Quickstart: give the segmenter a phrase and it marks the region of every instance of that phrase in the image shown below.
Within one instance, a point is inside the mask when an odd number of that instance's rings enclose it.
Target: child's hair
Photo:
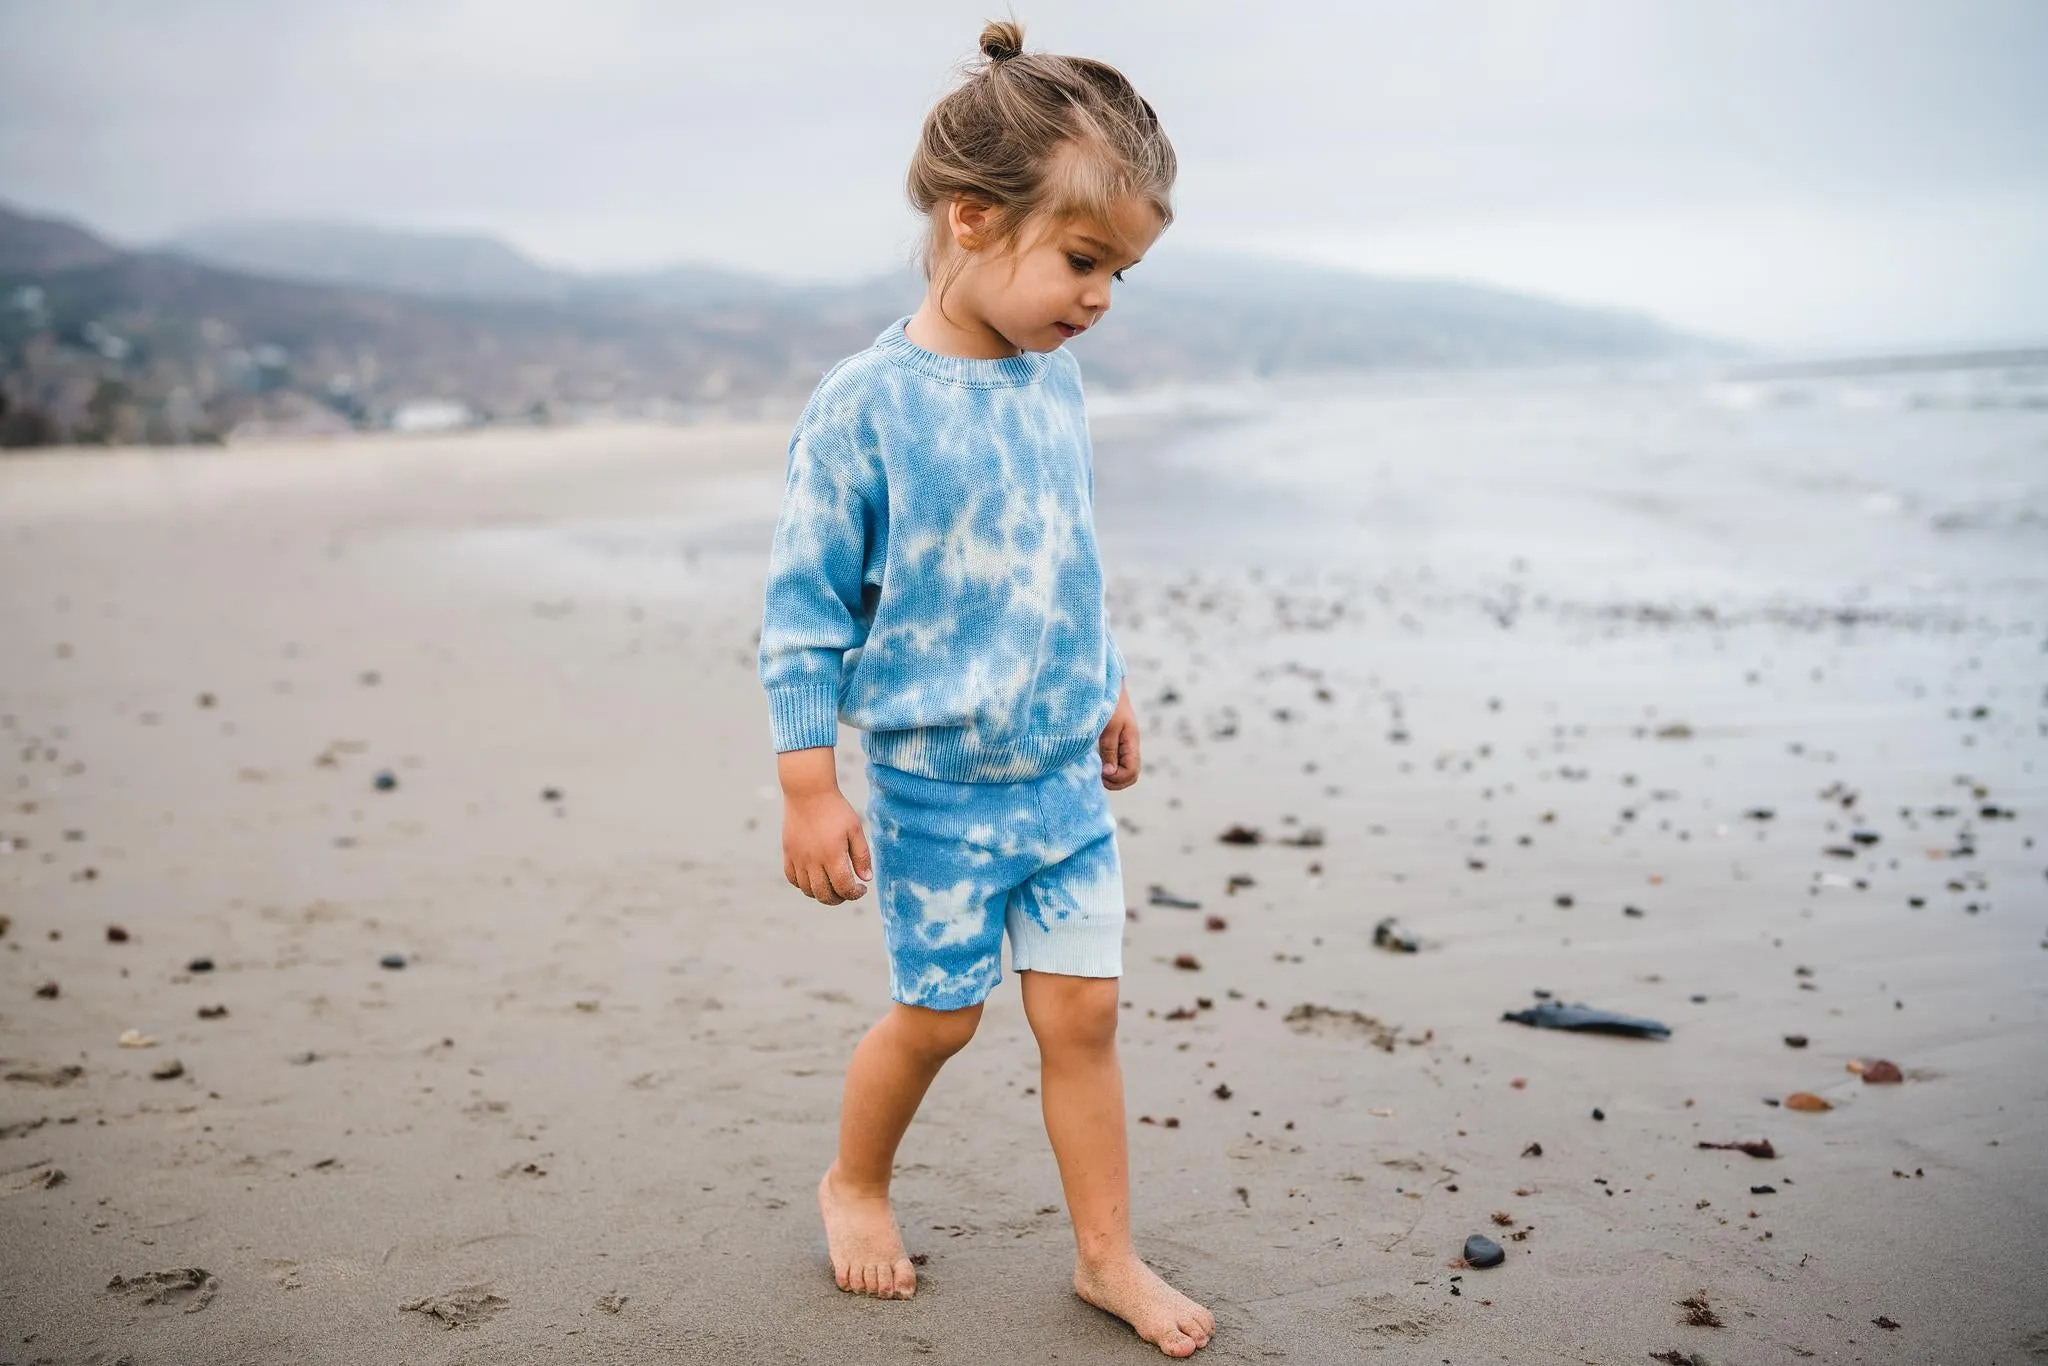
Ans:
[[[1044,53],[1023,53],[1023,27],[1012,21],[990,21],[978,44],[986,60],[928,113],[906,180],[913,205],[933,222],[919,258],[929,279],[946,246],[945,206],[958,196],[993,208],[988,245],[1013,243],[1026,222],[1042,216],[1107,224],[1111,206],[1124,197],[1138,196],[1169,222],[1177,159],[1154,111],[1118,69],[1094,60]]]

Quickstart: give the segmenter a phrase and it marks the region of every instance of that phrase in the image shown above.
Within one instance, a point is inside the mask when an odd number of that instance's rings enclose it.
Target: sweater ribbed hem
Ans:
[[[1043,374],[1048,363],[1046,355],[1026,352],[1000,359],[973,359],[940,354],[921,347],[907,337],[904,318],[877,337],[875,348],[894,363],[921,375],[962,387],[983,389],[1021,387],[1035,383]]]
[[[934,727],[908,730],[863,733],[863,746],[868,759],[877,764],[934,780],[968,783],[1017,783],[1037,778],[1078,760],[1098,745],[1099,729],[1076,736],[1030,736],[1011,739],[995,745],[982,745],[966,728]]]
[[[821,683],[780,686],[768,690],[774,747],[778,753],[816,747],[831,747],[836,744],[838,732],[838,688],[836,684]]]

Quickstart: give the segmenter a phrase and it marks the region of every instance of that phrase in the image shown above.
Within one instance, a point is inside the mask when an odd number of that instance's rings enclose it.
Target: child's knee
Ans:
[[[926,1057],[942,1062],[964,1048],[976,1031],[984,1007],[978,1004],[955,1010],[944,1011],[898,1004],[894,1013],[900,1035],[909,1047]]]
[[[1114,1049],[1119,1009],[1117,979],[1058,978],[1046,981],[1034,1000],[1027,996],[1029,1022],[1043,1052],[1096,1051]]]

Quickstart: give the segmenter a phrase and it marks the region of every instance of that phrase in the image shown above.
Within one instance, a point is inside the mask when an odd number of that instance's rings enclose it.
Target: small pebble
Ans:
[[[382,792],[387,792],[397,789],[398,781],[395,775],[387,769],[376,774],[373,783],[375,790]]]
[[[117,925],[108,925],[105,932],[106,940],[111,943],[125,943],[130,941],[130,934],[124,927]]]
[[[1596,1121],[1604,1121],[1605,1117],[1604,1110],[1597,1107],[1591,1110],[1591,1118]]]
[[[1789,1048],[1802,1049],[1807,1047],[1809,1043],[1808,1037],[1802,1034],[1789,1034],[1784,1036],[1784,1042]]]
[[[203,973],[212,972],[215,966],[213,960],[209,957],[194,957],[187,965],[187,971],[194,973]]]
[[[394,952],[383,955],[379,961],[383,968],[393,970],[399,970],[407,967],[407,959],[403,954]]]
[[[168,1080],[175,1079],[183,1075],[185,1071],[183,1064],[178,1059],[172,1058],[164,1061],[153,1068],[150,1075],[153,1079],[162,1080]]]
[[[1481,1269],[1500,1265],[1505,1259],[1505,1251],[1496,1243],[1482,1234],[1475,1234],[1468,1237],[1464,1247],[1464,1258],[1471,1267]]]

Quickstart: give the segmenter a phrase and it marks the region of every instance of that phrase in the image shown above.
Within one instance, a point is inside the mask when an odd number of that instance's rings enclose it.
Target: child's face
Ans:
[[[1159,213],[1150,205],[1132,196],[1114,204],[1105,224],[1073,219],[1026,226],[1005,250],[972,252],[947,298],[948,314],[963,303],[984,325],[1020,351],[1048,352],[1095,324],[1110,309],[1113,281],[1147,252],[1164,229]]]

